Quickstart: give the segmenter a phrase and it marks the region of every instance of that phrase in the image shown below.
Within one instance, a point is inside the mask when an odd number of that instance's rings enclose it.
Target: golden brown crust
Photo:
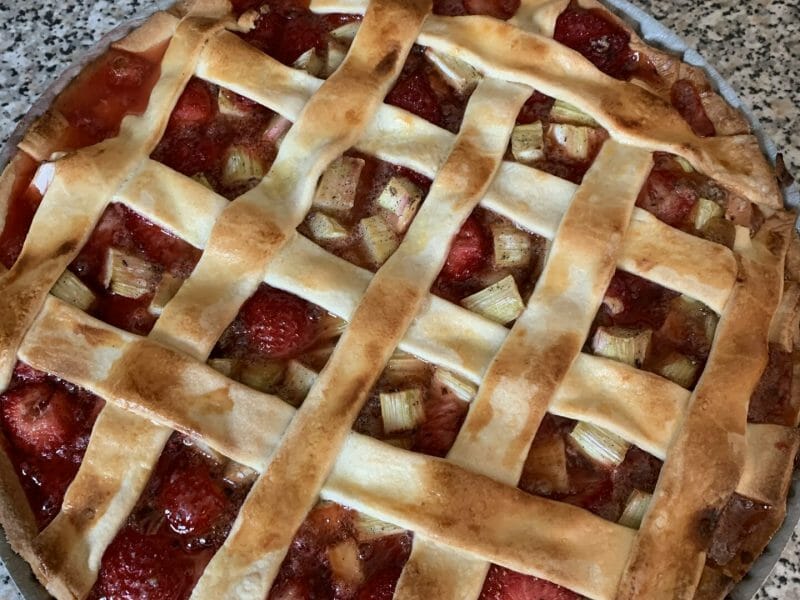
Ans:
[[[768,219],[750,245],[736,249],[740,258],[740,269],[738,281],[728,305],[720,320],[707,366],[693,394],[687,415],[671,446],[649,509],[642,524],[619,591],[620,599],[647,597],[690,598],[701,576],[707,543],[708,525],[726,504],[731,491],[739,481],[745,462],[745,434],[749,399],[766,365],[769,323],[780,299],[785,254],[793,222],[790,214],[781,214]],[[715,465],[714,471],[700,470],[695,466],[710,462]]]

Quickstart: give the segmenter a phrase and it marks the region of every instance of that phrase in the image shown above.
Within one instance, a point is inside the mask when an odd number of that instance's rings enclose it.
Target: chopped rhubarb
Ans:
[[[6,447],[39,526],[43,528],[58,513],[66,489],[76,474],[86,448],[94,421],[103,403],[100,399],[88,392],[52,376],[37,371],[19,362],[7,391],[0,396],[0,427],[7,443]]]

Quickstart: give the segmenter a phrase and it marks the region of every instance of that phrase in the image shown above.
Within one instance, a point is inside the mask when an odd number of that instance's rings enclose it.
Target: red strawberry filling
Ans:
[[[520,0],[434,0],[433,7],[433,13],[446,16],[459,16],[471,14],[489,16],[504,20],[511,18],[519,8]]]
[[[311,511],[297,533],[277,577],[269,596],[269,600],[287,600],[291,598],[340,598],[344,600],[390,600],[404,564],[408,558],[411,548],[411,534],[387,524],[376,528],[372,519],[340,505],[331,503],[321,503]]]
[[[265,358],[289,358],[299,356],[316,341],[317,325],[321,315],[320,309],[295,295],[262,284],[257,290],[245,303],[236,319],[223,335],[218,346],[218,352],[226,356],[259,356]]]
[[[574,0],[559,16],[555,23],[554,39],[580,53],[606,74],[618,79],[628,79],[636,72],[640,58],[638,54],[632,51],[629,46],[630,36],[622,27],[612,21],[601,9],[583,9]]]
[[[782,349],[780,345],[770,342],[768,364],[751,397],[748,415],[748,422],[778,424],[794,428],[797,409],[792,397],[793,373],[793,354]]]
[[[107,549],[103,557],[98,578],[89,598],[93,600],[104,598],[179,600],[187,598],[211,558],[222,544],[255,477],[255,473],[222,457],[205,453],[195,448],[191,440],[177,433],[170,438],[146,487],[128,520]]]
[[[708,117],[702,103],[700,95],[693,83],[686,79],[682,79],[675,82],[671,89],[671,102],[691,128],[698,136],[707,137],[714,136],[716,132],[713,124]]]
[[[88,442],[93,423],[102,406],[102,401],[92,394],[56,378],[34,370],[19,362],[9,387],[0,397],[0,424],[4,438],[3,443],[15,467],[40,528],[47,525],[60,509],[64,493],[77,472]]]
[[[189,276],[200,256],[200,251],[154,224],[122,204],[112,204],[106,209],[91,236],[69,268],[94,295],[94,300],[87,310],[92,315],[110,324],[140,335],[147,334],[154,324],[158,314],[151,305],[160,285],[166,285],[167,278],[173,278],[179,282]],[[126,256],[144,262],[148,277],[136,283],[142,290],[125,291],[114,287],[115,278],[123,275],[114,270],[112,250]],[[120,271],[124,272],[126,264],[121,264]]]
[[[542,579],[518,573],[496,565],[492,565],[485,581],[479,600],[579,600],[581,596],[562,587]]]

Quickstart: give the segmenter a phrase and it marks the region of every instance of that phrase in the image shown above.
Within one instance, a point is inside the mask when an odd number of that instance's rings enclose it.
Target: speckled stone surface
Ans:
[[[721,0],[710,2],[694,0],[633,0],[637,4],[682,36],[715,66],[754,111],[768,134],[796,172],[800,166],[800,0]],[[127,19],[168,3],[142,0],[96,1],[60,0],[0,0],[0,148],[4,144],[17,122],[55,77],[105,33]],[[756,598],[760,600],[800,600],[800,540],[796,530],[793,540],[784,552],[777,569]],[[3,567],[0,562],[0,600],[21,600]]]

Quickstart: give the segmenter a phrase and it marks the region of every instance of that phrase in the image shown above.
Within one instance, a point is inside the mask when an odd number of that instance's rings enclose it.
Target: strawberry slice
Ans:
[[[154,67],[143,58],[127,52],[115,50],[114,55],[108,67],[106,74],[107,81],[113,88],[134,89],[143,85],[146,79]]]
[[[581,596],[569,590],[550,582],[503,568],[493,564],[488,574],[479,600],[580,600]]]
[[[248,350],[269,358],[297,356],[314,342],[317,332],[318,312],[313,305],[302,299],[289,293],[262,285],[241,309],[238,319],[241,325],[241,334]]]
[[[444,266],[440,274],[441,279],[452,281],[464,281],[482,269],[485,264],[490,252],[488,235],[479,221],[476,217],[471,216],[464,224],[454,240]]]
[[[201,535],[210,532],[219,521],[227,506],[227,500],[221,485],[213,479],[207,466],[199,462],[194,462],[180,468],[169,475],[159,494],[157,501],[171,527],[176,533]]]
[[[449,393],[432,393],[426,401],[425,408],[426,418],[415,433],[413,449],[418,452],[441,457],[445,456],[453,444],[466,415],[468,408],[468,404]]]
[[[179,99],[171,116],[170,124],[175,125],[208,123],[213,118],[215,109],[215,101],[208,84],[196,78],[190,80]]]
[[[122,600],[172,600],[180,598],[187,598],[196,580],[195,567],[192,560],[181,551],[168,536],[162,534],[146,535],[126,526],[116,537],[105,552],[96,584],[88,598],[95,600],[102,598],[112,598]]]
[[[386,97],[385,102],[413,113],[434,124],[441,125],[442,116],[438,100],[423,69],[419,67],[411,70],[404,70],[393,88]]]
[[[46,382],[33,382],[13,388],[2,396],[2,415],[12,442],[23,449],[35,453],[51,452],[68,444],[76,435],[79,428],[74,416],[74,406],[69,393]]]

